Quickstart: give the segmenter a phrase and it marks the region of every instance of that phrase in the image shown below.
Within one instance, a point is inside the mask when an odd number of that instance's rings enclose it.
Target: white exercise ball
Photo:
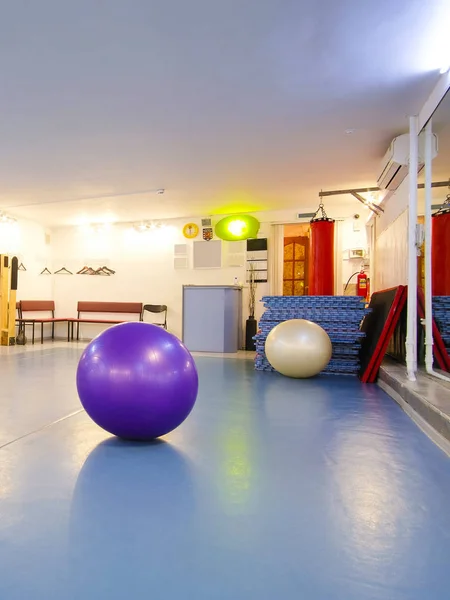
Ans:
[[[298,378],[306,378],[315,376],[325,368],[331,359],[332,351],[332,346],[330,338],[323,328],[313,322],[302,319],[293,319],[281,323],[271,330],[266,340],[265,347],[266,357],[274,369],[287,377]]]

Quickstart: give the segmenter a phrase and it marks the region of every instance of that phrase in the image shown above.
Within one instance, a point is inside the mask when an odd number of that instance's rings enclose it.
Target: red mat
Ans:
[[[399,287],[376,292],[372,295],[369,307],[371,311],[365,318],[360,329],[366,333],[366,335],[361,346],[360,358],[361,362],[360,380],[365,383],[374,383],[377,377],[380,366],[395,328],[399,320],[407,298],[407,290],[406,286],[397,286]]]

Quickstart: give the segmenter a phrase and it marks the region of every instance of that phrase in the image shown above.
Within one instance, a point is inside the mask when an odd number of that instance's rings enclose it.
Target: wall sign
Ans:
[[[211,241],[213,238],[213,229],[211,228],[203,228],[203,240],[207,241]]]
[[[222,244],[221,240],[213,240],[206,244],[201,241],[193,241],[193,269],[220,269],[222,266]]]
[[[183,228],[183,234],[185,238],[190,239],[196,238],[199,232],[199,228],[197,224],[193,223],[187,223]]]

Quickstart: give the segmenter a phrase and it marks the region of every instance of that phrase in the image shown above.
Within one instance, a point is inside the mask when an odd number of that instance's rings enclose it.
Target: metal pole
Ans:
[[[381,190],[377,187],[366,187],[368,188],[347,189],[343,190],[323,191],[319,192],[319,197],[324,197],[336,195],[352,194],[355,192],[359,193],[363,193],[376,192]]]
[[[407,257],[408,265],[408,282],[407,315],[406,359],[407,373],[408,378],[411,382],[416,380],[415,374],[417,370],[417,255],[416,236],[417,214],[418,157],[418,120],[417,116],[411,116],[409,120],[410,128],[409,184],[408,236],[408,253]]]
[[[368,187],[366,188],[348,189],[344,190],[322,191],[319,192],[319,197],[323,197],[348,194],[352,195],[355,193],[359,194],[364,193],[377,192],[382,190],[377,187]],[[444,181],[442,182],[435,182],[430,185],[434,188],[439,187],[449,187],[449,181]],[[417,187],[419,189],[424,189],[424,184],[418,184]]]

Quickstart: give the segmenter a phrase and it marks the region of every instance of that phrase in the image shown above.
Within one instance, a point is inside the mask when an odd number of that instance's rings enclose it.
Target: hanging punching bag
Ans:
[[[309,295],[334,295],[334,220],[327,217],[322,201],[320,202],[319,207],[310,223],[309,276]],[[321,212],[321,216],[317,215]]]
[[[444,204],[432,217],[432,294],[435,296],[450,296],[450,200],[450,193]]]

